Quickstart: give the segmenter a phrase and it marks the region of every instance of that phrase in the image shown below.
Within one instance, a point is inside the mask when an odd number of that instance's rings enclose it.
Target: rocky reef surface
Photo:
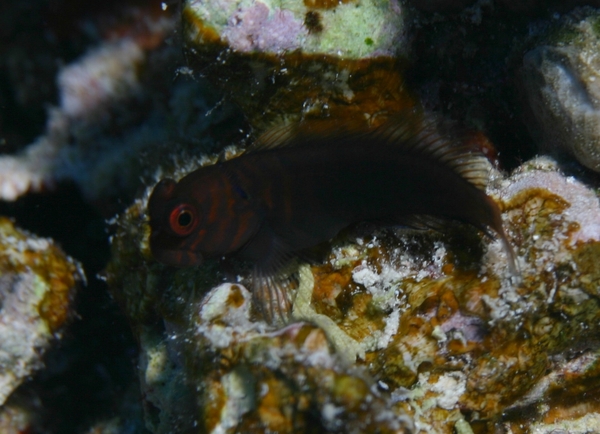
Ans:
[[[256,135],[276,125],[301,119],[318,119],[323,130],[341,125],[356,126],[377,124],[389,114],[415,104],[405,88],[402,70],[409,51],[411,9],[397,1],[334,2],[326,0],[291,1],[284,3],[265,1],[234,1],[217,2],[192,1],[184,3],[182,12],[184,44],[189,64],[221,87],[243,111]]]
[[[300,267],[300,285],[296,291],[291,324],[279,330],[268,325],[253,313],[250,292],[239,283],[217,284],[215,264],[175,271],[148,260],[147,231],[143,224],[145,201],[139,202],[125,213],[113,245],[114,256],[108,271],[110,283],[125,306],[141,341],[141,380],[147,407],[153,408],[152,432],[168,432],[175,424],[183,432],[197,425],[210,432],[304,431],[313,423],[324,433],[346,427],[344,432],[492,432],[502,426],[507,430],[534,429],[584,417],[594,419],[594,393],[569,398],[576,387],[594,378],[598,358],[594,343],[599,320],[597,256],[600,248],[600,208],[596,194],[580,183],[561,174],[553,160],[542,158],[525,163],[508,179],[499,179],[489,192],[503,205],[505,224],[517,252],[521,275],[520,281],[509,275],[507,260],[498,241],[480,241],[473,231],[460,227],[447,234],[397,229],[337,238],[324,264]]]
[[[566,153],[573,156],[582,164],[595,171],[600,171],[599,109],[600,105],[600,63],[598,49],[600,38],[600,15],[596,9],[582,8],[564,19],[552,29],[542,43],[527,53],[523,60],[523,79],[527,97],[534,120],[531,127],[539,142],[541,149],[547,152]]]
[[[78,286],[85,281],[85,276],[79,265],[67,256],[49,240],[34,237],[15,228],[10,220],[3,218],[0,222],[0,269],[0,407],[4,404],[13,391],[30,375],[36,370],[42,367],[41,358],[55,339],[59,337],[68,319],[73,316],[72,303]]]
[[[382,432],[387,433],[586,433],[599,431],[600,217],[596,114],[597,96],[598,13],[593,2],[435,1],[188,1],[181,4],[129,0],[98,5],[89,2],[28,0],[0,6],[0,144],[0,213],[15,220],[0,219],[0,431],[10,433]],[[194,268],[176,269],[157,263],[150,254],[147,200],[156,182],[167,176],[179,179],[196,168],[238,156],[268,129],[305,121],[317,135],[335,128],[369,129],[409,107],[424,107],[457,127],[496,167],[487,192],[501,207],[504,226],[517,257],[520,275],[512,275],[501,243],[459,223],[439,232],[364,224],[344,232],[323,246],[323,261],[299,264],[290,323],[279,328],[265,322],[253,302],[248,264],[214,259]]]

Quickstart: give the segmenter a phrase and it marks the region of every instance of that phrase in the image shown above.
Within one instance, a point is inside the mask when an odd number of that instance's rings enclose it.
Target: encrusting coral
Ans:
[[[34,372],[43,366],[41,357],[61,333],[69,319],[73,317],[72,303],[76,291],[85,278],[79,264],[69,258],[49,240],[35,237],[16,228],[11,221],[5,218],[0,218],[0,406],[2,406],[12,392]]]

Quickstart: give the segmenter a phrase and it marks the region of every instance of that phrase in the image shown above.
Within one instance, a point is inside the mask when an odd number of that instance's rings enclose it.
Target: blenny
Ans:
[[[154,189],[148,203],[151,230],[150,247],[153,255],[159,262],[178,267],[200,265],[204,258],[236,255],[255,264],[254,293],[268,320],[285,319],[291,305],[286,287],[272,279],[290,259],[300,252],[328,240],[350,225],[361,222],[373,222],[389,225],[410,225],[415,221],[436,227],[440,219],[460,221],[474,226],[490,236],[492,230],[499,236],[507,253],[510,269],[516,276],[517,270],[514,254],[506,238],[498,206],[484,191],[489,175],[489,163],[480,153],[448,134],[436,119],[421,112],[412,112],[392,119],[380,127],[370,131],[349,131],[324,134],[294,133],[292,128],[282,128],[265,135],[255,149],[239,157],[195,170],[177,182],[163,178]]]

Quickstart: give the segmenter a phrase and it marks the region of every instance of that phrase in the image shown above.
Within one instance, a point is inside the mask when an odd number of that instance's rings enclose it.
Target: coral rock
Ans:
[[[523,79],[531,114],[534,120],[532,128],[542,150],[557,153],[566,153],[575,157],[581,164],[596,171],[600,171],[600,62],[597,51],[600,38],[598,24],[600,17],[598,11],[590,8],[581,8],[563,18],[559,27],[550,32],[545,43],[532,50],[525,55],[523,63]]]
[[[66,256],[49,240],[37,238],[17,230],[9,220],[2,218],[0,222],[0,405],[3,404],[12,391],[36,370],[42,366],[41,357],[60,333],[66,322],[72,315],[71,306],[75,290],[84,278],[79,265]]]
[[[262,53],[281,54],[287,51],[300,50],[307,54],[332,55],[338,57],[361,58],[396,54],[403,39],[403,11],[401,5],[395,0],[383,2],[368,0],[359,4],[349,1],[306,0],[302,1],[295,0],[284,5],[270,0],[255,0],[248,2],[229,0],[217,3],[194,0],[188,0],[185,5],[184,18],[188,21],[187,36],[190,40],[199,43],[218,41],[235,51],[244,52],[258,51]]]
[[[174,18],[163,13],[160,17],[148,16],[149,11],[142,11],[134,28],[142,35],[121,31],[116,38],[103,41],[76,60],[60,69],[57,79],[59,104],[49,110],[45,133],[19,153],[0,156],[0,200],[14,200],[29,192],[50,189],[62,181],[73,181],[81,189],[85,199],[103,205],[117,196],[122,199],[128,195],[132,198],[146,169],[144,156],[149,159],[173,137],[193,137],[195,148],[209,141],[198,137],[207,136],[206,131],[213,123],[215,117],[203,116],[216,105],[206,97],[210,92],[200,83],[184,83],[180,80],[175,81],[179,51],[163,42],[174,26]]]
[[[221,86],[241,108],[258,134],[277,124],[308,118],[321,120],[324,129],[348,125],[377,125],[385,116],[415,104],[404,88],[401,74],[403,62],[399,60],[407,51],[407,23],[406,8],[395,0],[381,2],[368,0],[363,2],[316,0],[296,0],[283,4],[266,0],[209,2],[190,0],[184,5],[185,40],[190,66]]]
[[[137,202],[120,220],[120,229],[114,240],[115,255],[109,268],[109,281],[115,295],[127,309],[142,346],[142,375],[148,407],[147,419],[153,432],[166,432],[168,426],[202,424],[207,431],[260,432],[264,427],[281,432],[296,432],[315,422],[320,432],[358,431],[409,432],[413,429],[440,433],[490,431],[502,426],[551,427],[569,418],[595,421],[598,354],[595,338],[600,322],[597,257],[600,253],[600,206],[595,195],[576,180],[564,177],[550,158],[527,162],[508,179],[498,179],[488,192],[502,204],[507,233],[518,255],[522,278],[514,279],[508,270],[506,255],[499,241],[482,240],[474,230],[460,226],[445,233],[385,229],[357,237],[339,236],[324,264],[300,267],[291,325],[275,330],[254,315],[252,296],[240,283],[216,284],[221,278],[217,262],[175,271],[150,260],[144,218],[145,200]],[[309,423],[310,412],[318,417]]]

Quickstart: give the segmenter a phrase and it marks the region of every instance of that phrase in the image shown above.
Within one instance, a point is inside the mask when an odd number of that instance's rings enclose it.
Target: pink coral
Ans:
[[[264,3],[257,1],[249,8],[238,10],[230,19],[228,25],[223,34],[233,49],[238,51],[247,52],[255,50],[277,52],[299,48],[302,38],[308,34],[301,20],[296,19],[291,11],[278,8],[271,12]]]
[[[106,110],[108,106],[114,105],[116,100],[125,99],[139,88],[138,70],[144,59],[145,55],[141,47],[132,40],[126,39],[113,44],[105,44],[89,52],[78,61],[63,68],[58,77],[58,82],[60,93],[61,108],[66,115],[70,117],[92,118],[95,113]]]

